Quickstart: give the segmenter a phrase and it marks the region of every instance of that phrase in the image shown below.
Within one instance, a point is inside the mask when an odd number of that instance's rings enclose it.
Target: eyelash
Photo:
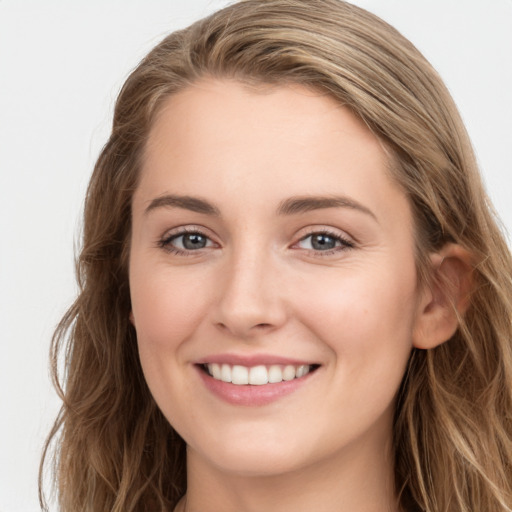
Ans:
[[[323,257],[331,255],[354,248],[355,244],[351,241],[336,233],[327,229],[312,230],[302,237],[293,245],[295,246],[313,236],[314,235],[322,235],[331,238],[340,243],[340,245],[331,249],[323,250],[306,249],[308,252],[316,257]],[[192,256],[194,252],[199,252],[201,249],[191,250],[183,250],[172,245],[172,241],[189,234],[201,236],[211,241],[210,237],[200,230],[196,228],[184,228],[179,231],[163,237],[157,244],[160,248],[172,254],[180,256]]]
[[[202,236],[208,240],[212,240],[208,236],[199,229],[195,228],[183,228],[179,231],[166,236],[159,240],[157,245],[164,250],[172,254],[183,256],[192,256],[194,252],[198,252],[198,250],[184,250],[176,247],[172,245],[172,241],[189,234]]]
[[[350,240],[337,233],[324,228],[325,229],[313,229],[308,233],[300,238],[298,242],[294,244],[294,246],[314,235],[323,235],[333,239],[336,242],[340,242],[340,245],[331,249],[321,251],[312,249],[308,250],[313,256],[318,257],[325,257],[331,255],[354,248],[355,244]]]

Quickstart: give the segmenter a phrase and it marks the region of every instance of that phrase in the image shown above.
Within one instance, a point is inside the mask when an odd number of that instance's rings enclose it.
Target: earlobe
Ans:
[[[420,349],[429,349],[438,346],[451,338],[455,333],[459,325],[459,320],[465,313],[469,305],[473,282],[472,272],[474,267],[470,253],[459,245],[450,243],[445,245],[441,250],[431,256],[431,279],[420,299],[413,332],[413,346]]]
[[[135,321],[134,316],[132,311],[130,311],[129,315],[129,319],[132,325],[135,327]]]

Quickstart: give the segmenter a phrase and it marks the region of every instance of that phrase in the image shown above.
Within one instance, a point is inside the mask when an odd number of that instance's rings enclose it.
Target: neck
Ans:
[[[188,487],[187,495],[175,512],[240,512],[259,512],[269,510],[273,512],[309,512],[313,510],[320,512],[395,512],[399,511],[394,488],[393,467],[390,447],[388,443],[377,445],[356,445],[344,448],[342,453],[334,453],[330,457],[294,471],[272,475],[247,476],[228,472],[215,467],[191,449],[187,449],[187,465]]]

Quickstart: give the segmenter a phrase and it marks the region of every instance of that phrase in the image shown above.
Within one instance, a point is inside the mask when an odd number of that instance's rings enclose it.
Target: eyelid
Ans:
[[[306,251],[315,256],[325,256],[355,248],[357,242],[350,236],[343,231],[334,228],[318,225],[320,226],[312,226],[307,228],[305,232],[301,233],[297,241],[293,243],[291,249],[300,249]],[[329,236],[341,242],[341,245],[331,249],[322,250],[308,249],[303,249],[297,246],[299,243],[311,236],[316,234],[320,234]]]
[[[319,233],[323,234],[327,234],[336,238],[338,238],[350,243],[354,244],[358,243],[356,239],[345,231],[341,229],[325,225],[311,225],[299,231],[298,239],[301,240],[310,235]]]
[[[156,242],[157,247],[174,254],[183,255],[192,255],[195,253],[201,253],[203,250],[213,248],[210,246],[193,250],[191,249],[183,249],[172,246],[171,242],[175,239],[188,234],[198,234],[204,237],[213,244],[213,246],[219,246],[219,244],[215,241],[213,236],[210,234],[210,230],[200,225],[183,225],[185,226],[180,226],[167,230]]]
[[[306,228],[296,237],[296,241],[292,244],[290,248],[307,252],[315,256],[325,256],[355,248],[357,243],[354,238],[348,235],[343,231],[335,228],[319,225]],[[201,254],[205,249],[218,248],[220,245],[211,234],[210,230],[200,225],[183,225],[167,230],[156,242],[156,246],[171,253],[182,255],[186,255]],[[341,243],[330,249],[321,250],[317,249],[307,249],[298,247],[298,244],[314,234],[321,234],[332,238]],[[182,249],[171,244],[172,240],[191,233],[200,235],[205,237],[212,244],[206,247],[195,249]]]
[[[203,226],[194,224],[189,224],[185,225],[180,225],[173,228],[167,229],[160,238],[163,239],[167,239],[181,234],[194,233],[200,233],[207,237],[211,238],[210,234],[210,230]]]

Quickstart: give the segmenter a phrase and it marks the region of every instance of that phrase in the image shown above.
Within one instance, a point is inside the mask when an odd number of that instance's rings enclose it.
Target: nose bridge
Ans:
[[[273,330],[283,323],[285,316],[284,304],[276,280],[278,273],[277,262],[269,247],[252,240],[231,249],[222,269],[222,282],[216,319],[216,324],[238,337],[247,337],[263,330]]]

